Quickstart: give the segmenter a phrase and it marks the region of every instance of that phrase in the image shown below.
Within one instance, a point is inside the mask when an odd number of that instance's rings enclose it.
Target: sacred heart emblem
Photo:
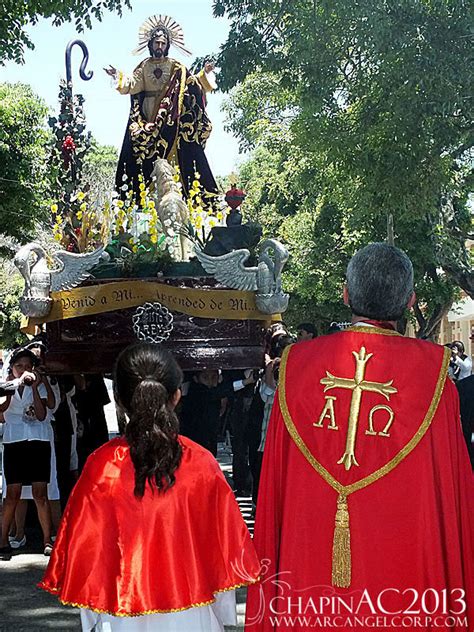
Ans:
[[[160,80],[163,74],[163,73],[162,69],[157,67],[157,68],[154,69],[153,72],[154,75],[157,80]]]

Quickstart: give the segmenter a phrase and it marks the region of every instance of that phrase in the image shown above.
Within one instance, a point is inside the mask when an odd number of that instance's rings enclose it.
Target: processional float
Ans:
[[[107,196],[105,184],[88,179],[84,161],[92,141],[86,130],[82,95],[72,95],[71,51],[76,44],[83,50],[80,77],[89,81],[87,46],[79,39],[69,43],[66,50],[66,80],[60,86],[60,111],[49,122],[55,137],[52,160],[57,164],[56,200],[51,206],[54,236],[46,243],[32,242],[18,249],[14,261],[26,284],[19,305],[25,317],[23,331],[32,334],[44,330],[48,349],[45,366],[55,373],[110,372],[121,349],[137,340],[161,344],[173,351],[184,370],[261,367],[263,360],[263,334],[267,326],[288,308],[288,296],[282,288],[282,272],[289,255],[285,247],[275,239],[263,239],[260,225],[242,222],[240,207],[246,194],[234,185],[225,196],[219,193],[203,151],[211,127],[205,112],[205,90],[215,85],[212,64],[206,64],[205,71],[193,76],[185,66],[166,56],[170,45],[183,49],[184,41],[180,26],[165,16],[153,16],[140,29],[140,51],[147,45],[151,56],[136,67],[131,80],[111,67],[106,70],[122,93],[130,87],[131,111],[121,158],[127,161],[118,165],[116,184]],[[156,80],[154,117],[141,108]],[[133,82],[143,69],[145,83],[134,87]],[[125,167],[133,163],[133,173]]]

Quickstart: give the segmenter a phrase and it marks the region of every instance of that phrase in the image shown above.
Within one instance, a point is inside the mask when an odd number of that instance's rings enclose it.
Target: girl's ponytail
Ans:
[[[182,455],[182,448],[178,440],[179,422],[175,413],[173,399],[182,382],[182,372],[171,354],[158,346],[149,344],[138,344],[127,348],[119,356],[115,371],[114,387],[118,402],[124,408],[129,420],[126,426],[125,435],[130,447],[130,453],[135,470],[135,496],[140,497],[144,496],[147,480],[152,489],[156,486],[161,492],[169,489],[175,482],[175,472],[179,465]]]

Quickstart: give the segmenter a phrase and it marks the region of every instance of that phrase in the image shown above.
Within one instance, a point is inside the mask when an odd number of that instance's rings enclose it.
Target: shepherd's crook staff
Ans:
[[[81,40],[77,39],[75,40],[71,40],[67,45],[65,53],[66,75],[67,84],[72,88],[71,56],[72,49],[76,44],[80,47],[83,53],[83,58],[79,70],[80,77],[85,81],[87,81],[91,79],[93,75],[93,71],[85,71],[89,60],[89,53],[86,44]]]

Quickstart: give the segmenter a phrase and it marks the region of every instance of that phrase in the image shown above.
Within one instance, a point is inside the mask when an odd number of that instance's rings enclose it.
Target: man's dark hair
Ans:
[[[351,310],[356,315],[378,320],[393,321],[399,320],[403,315],[413,291],[413,266],[407,255],[399,249],[385,243],[373,243],[358,251],[350,260],[347,270],[347,286]]]
[[[307,332],[308,333],[313,335],[313,338],[318,336],[317,335],[317,329],[315,325],[311,323],[302,323],[297,326],[297,331],[303,330]]]
[[[293,337],[287,334],[285,334],[277,337],[273,346],[273,357],[281,357],[283,352],[286,347],[294,343]]]
[[[462,341],[456,340],[451,343],[451,348],[456,347],[458,350],[460,354],[465,355],[465,347]]]
[[[38,357],[28,348],[19,348],[12,354],[9,360],[9,364],[10,368],[21,358],[26,357],[31,361],[33,368],[39,365],[39,361]]]

